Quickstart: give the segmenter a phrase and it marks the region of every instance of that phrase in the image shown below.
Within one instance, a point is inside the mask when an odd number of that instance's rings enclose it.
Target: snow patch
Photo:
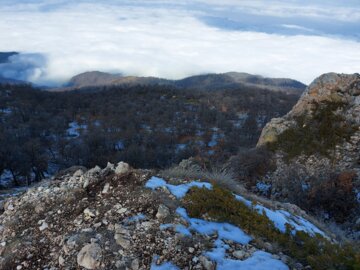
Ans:
[[[167,183],[164,179],[157,177],[154,176],[149,179],[145,185],[145,187],[155,190],[157,188],[163,187],[167,187],[170,192],[176,197],[179,199],[184,197],[190,188],[194,187],[198,187],[200,188],[204,187],[210,189],[213,187],[210,183],[202,182],[194,182],[178,185],[172,185]]]
[[[87,129],[87,125],[84,124],[80,125],[75,121],[69,123],[69,128],[67,130],[67,135],[70,137],[79,137],[80,135],[80,130],[85,130]]]
[[[231,224],[227,223],[212,222],[201,219],[195,218],[190,218],[184,208],[178,208],[175,212],[179,215],[190,224],[189,229],[197,232],[201,234],[210,235],[217,234],[220,239],[231,240],[237,243],[242,244],[247,244],[253,239],[245,233],[239,228]]]
[[[283,233],[287,232],[286,231],[286,225],[288,224],[293,227],[293,234],[297,231],[303,231],[307,233],[312,236],[319,234],[326,237],[325,233],[323,232],[310,222],[299,216],[294,215],[284,210],[272,210],[263,206],[259,204],[253,206],[251,201],[247,200],[241,196],[235,195],[236,199],[243,202],[249,207],[256,209],[260,214],[265,213],[268,218],[274,223],[275,227]]]

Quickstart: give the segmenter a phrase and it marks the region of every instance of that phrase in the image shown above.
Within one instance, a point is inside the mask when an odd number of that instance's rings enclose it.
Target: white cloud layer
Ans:
[[[228,30],[206,24],[198,17],[210,14],[200,8],[189,9],[189,1],[185,1],[183,5],[170,5],[169,1],[156,5],[135,1],[135,4],[115,4],[116,1],[99,2],[93,1],[52,1],[52,5],[45,5],[38,1],[19,3],[11,6],[7,4],[7,0],[0,0],[5,2],[0,7],[0,51],[15,51],[43,54],[47,61],[41,58],[36,66],[38,72],[32,72],[28,79],[38,83],[62,83],[75,74],[91,70],[97,70],[144,76],[156,76],[175,79],[196,74],[211,72],[241,71],[273,77],[290,77],[308,83],[320,74],[331,71],[349,73],[360,72],[360,43],[356,40],[330,36],[270,34],[252,31]],[[279,25],[284,28],[301,29],[306,27],[290,23]],[[269,12],[280,14],[285,7],[278,4],[279,8]],[[354,20],[359,18],[359,9],[353,9]],[[352,11],[347,7],[342,7],[342,14]],[[238,1],[228,0],[226,4],[231,5]],[[198,0],[191,3],[204,4],[205,1]],[[218,4],[207,8],[219,9]],[[239,10],[245,6],[236,6]]]

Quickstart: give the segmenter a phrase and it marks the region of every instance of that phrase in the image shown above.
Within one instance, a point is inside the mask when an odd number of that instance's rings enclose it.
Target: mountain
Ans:
[[[241,87],[245,86],[249,86],[268,89],[276,91],[287,91],[302,92],[307,86],[295,80],[289,79],[266,78],[261,76],[244,73],[232,72],[227,73],[219,74],[210,74],[194,76],[183,79],[175,82],[176,86],[184,88],[193,88],[210,90],[221,89],[232,89]]]
[[[355,225],[360,215],[359,207],[360,163],[360,74],[348,74],[327,73],[319,77],[312,82],[290,112],[281,118],[274,118],[264,127],[257,145],[259,147],[267,147],[274,154],[273,159],[276,164],[276,169],[267,176],[263,181],[270,185],[272,197],[279,198],[293,202],[297,201],[298,205],[308,209],[318,209],[317,215],[326,219],[335,220],[340,223],[349,222],[353,230],[357,230]]]
[[[179,80],[170,80],[152,77],[123,76],[119,74],[112,74],[95,71],[80,74],[72,78],[65,86],[69,87],[62,90],[70,90],[92,86],[119,85],[125,85],[129,86],[134,85],[163,85],[183,89],[217,90],[235,89],[243,87],[254,87],[276,91],[295,92],[300,94],[307,86],[295,80],[289,79],[285,79],[267,78],[260,76],[243,73],[232,72],[220,74],[208,74],[193,76]]]
[[[122,77],[120,74],[113,74],[96,71],[90,71],[92,72],[88,72],[82,73],[71,78],[69,82],[68,82],[66,86],[69,87],[74,87],[74,88],[90,86],[99,86],[106,85],[110,84],[115,80]]]
[[[217,177],[213,178],[213,182],[186,181],[180,178],[170,180],[155,175],[154,171],[133,169],[126,163],[120,162],[116,165],[109,163],[103,170],[98,166],[89,170],[82,167],[72,167],[51,179],[46,180],[21,195],[7,199],[2,205],[0,219],[1,224],[0,269],[7,269],[37,269],[45,267],[51,269],[199,269],[209,270],[234,269],[281,270],[296,269],[301,270],[350,269],[357,261],[353,248],[347,248],[344,257],[342,247],[332,243],[325,227],[312,219],[294,205],[277,203],[261,199],[248,193],[235,195],[227,189],[216,185]],[[318,263],[325,256],[326,264]],[[287,227],[293,229],[292,233],[286,231]]]

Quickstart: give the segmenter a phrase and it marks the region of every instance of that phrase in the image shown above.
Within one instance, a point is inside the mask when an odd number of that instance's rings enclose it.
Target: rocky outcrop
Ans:
[[[258,142],[257,146],[274,145],[284,143],[278,140],[285,139],[281,136],[291,129],[306,129],[308,123],[326,123],[328,114],[331,114],[334,120],[330,121],[338,121],[338,123],[331,123],[337,125],[338,129],[334,130],[330,124],[324,135],[337,136],[337,140],[330,141],[337,143],[331,149],[324,149],[331,154],[326,156],[317,154],[324,150],[314,148],[311,152],[312,155],[301,154],[293,157],[292,162],[298,162],[305,165],[308,170],[308,174],[314,175],[320,171],[327,170],[337,171],[354,170],[360,174],[360,158],[359,154],[360,150],[360,74],[349,75],[343,74],[328,73],[319,77],[312,82],[301,97],[299,101],[287,115],[281,118],[272,119],[265,127]],[[298,133],[294,132],[289,135],[296,134],[303,134],[309,137],[313,136],[314,140],[322,139],[316,126],[311,129],[307,129],[314,134]],[[279,168],[283,167],[283,158],[287,153],[275,147],[275,151],[277,158]],[[312,140],[311,138],[297,138],[300,145],[306,139]],[[321,114],[316,114],[319,109],[326,111]],[[299,121],[303,121],[301,125],[299,127]],[[337,132],[344,130],[344,134]],[[310,121],[317,117],[316,121]],[[324,145],[319,144],[319,147]]]
[[[360,214],[359,203],[360,177],[360,74],[349,75],[343,74],[327,73],[314,80],[305,91],[298,102],[288,114],[281,118],[272,119],[265,127],[258,142],[257,147],[265,147],[273,152],[273,159],[277,165],[275,171],[270,172],[260,181],[266,183],[270,188],[269,194],[274,199],[287,201],[298,204],[312,211],[316,211],[318,216],[326,220],[336,218],[340,223],[347,222],[345,229],[351,231],[348,236],[359,239],[358,228],[353,226]],[[320,201],[324,196],[328,197],[330,202]],[[326,192],[327,188],[332,190],[333,196]],[[333,207],[335,199],[339,206]],[[348,176],[349,182],[343,181]],[[318,199],[319,203],[314,203]]]

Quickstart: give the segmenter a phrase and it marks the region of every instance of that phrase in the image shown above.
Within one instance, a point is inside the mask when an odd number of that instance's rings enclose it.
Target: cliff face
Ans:
[[[355,74],[351,75],[328,73],[319,77],[312,82],[301,97],[299,101],[287,115],[281,118],[272,119],[264,128],[257,145],[258,147],[268,145],[275,153],[279,162],[285,158],[292,163],[301,161],[310,172],[320,171],[329,169],[337,171],[350,170],[355,170],[359,176],[360,169],[359,158],[360,148],[360,74]]]
[[[360,74],[349,75],[343,74],[328,73],[319,77],[312,82],[303,94],[298,102],[288,114],[281,118],[272,119],[265,127],[258,142],[257,147],[266,147],[272,152],[276,167],[275,171],[270,172],[262,181],[268,183],[271,187],[271,197],[276,198],[281,198],[296,204],[310,211],[317,212],[325,219],[334,217],[339,222],[350,222],[348,228],[354,224],[360,222],[359,215],[360,165]]]

